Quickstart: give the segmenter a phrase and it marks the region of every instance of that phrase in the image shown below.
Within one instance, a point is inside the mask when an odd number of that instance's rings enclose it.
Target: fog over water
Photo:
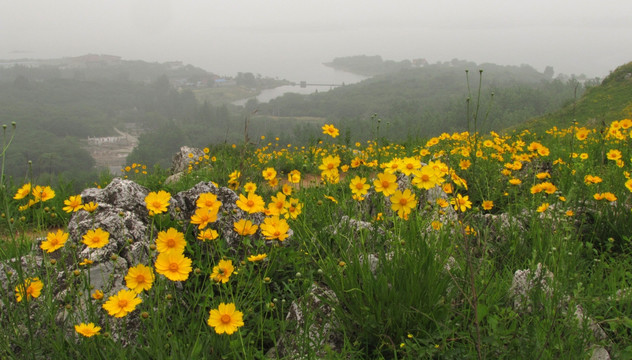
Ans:
[[[239,72],[248,72],[296,81],[321,82],[344,81],[344,76],[320,65],[336,57],[366,54],[393,60],[424,58],[431,63],[457,58],[481,63],[490,62],[505,65],[529,64],[541,71],[549,64],[559,73],[604,77],[616,67],[632,60],[629,46],[632,42],[631,2],[626,0],[568,1],[537,0],[526,2],[499,0],[455,0],[439,2],[402,0],[388,2],[375,0],[315,1],[254,0],[232,1],[216,0],[194,1],[159,0],[68,0],[53,2],[46,0],[15,1],[1,0],[3,10],[0,14],[0,58],[48,58],[83,55],[89,53],[118,55],[127,60],[165,61],[180,60],[218,74],[232,76]]]

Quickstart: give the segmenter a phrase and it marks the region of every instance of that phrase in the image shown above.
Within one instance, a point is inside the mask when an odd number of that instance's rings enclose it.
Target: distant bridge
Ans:
[[[337,87],[346,85],[344,83],[340,84],[330,84],[312,83],[307,83],[306,81],[302,81],[298,84],[301,88],[305,88],[308,86],[322,86]],[[296,85],[295,83],[294,85]]]

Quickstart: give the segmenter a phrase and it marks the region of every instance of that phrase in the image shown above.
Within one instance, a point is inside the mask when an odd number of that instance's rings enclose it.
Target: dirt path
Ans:
[[[138,143],[138,138],[130,134],[115,128],[113,129],[120,135],[116,137],[92,138],[85,140],[86,148],[95,161],[97,168],[108,168],[111,173],[115,175],[120,174],[120,169],[125,166],[126,158],[132,151]]]

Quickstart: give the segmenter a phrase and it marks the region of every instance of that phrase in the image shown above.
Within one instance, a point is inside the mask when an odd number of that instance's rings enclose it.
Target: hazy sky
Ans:
[[[440,1],[382,0],[58,0],[0,0],[0,58],[47,58],[82,55],[89,53],[118,55],[127,60],[165,61],[180,60],[222,75],[234,75],[240,70],[297,80],[295,76],[335,57],[363,54],[376,55],[395,60],[425,58],[432,63],[456,58],[478,62],[491,62],[504,65],[530,64],[541,71],[548,65],[554,66],[556,72],[603,77],[616,67],[632,60],[632,0],[569,0],[444,0]]]

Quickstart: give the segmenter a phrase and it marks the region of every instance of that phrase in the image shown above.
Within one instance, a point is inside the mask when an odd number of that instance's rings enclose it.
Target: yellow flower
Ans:
[[[276,196],[271,196],[271,201],[268,205],[267,209],[269,214],[272,215],[280,215],[285,207],[289,206],[289,204],[286,200],[286,195],[281,192],[278,192]]]
[[[536,211],[540,213],[544,212],[545,211],[549,208],[550,204],[548,203],[543,203],[538,207]]]
[[[207,208],[212,210],[216,212],[216,214],[219,210],[222,204],[222,202],[218,200],[216,195],[212,193],[201,193],[196,202],[196,206],[199,208]]]
[[[471,165],[471,161],[467,159],[461,159],[459,163],[459,167],[463,170],[467,170]]]
[[[217,221],[218,208],[213,208],[201,207],[196,209],[195,213],[191,217],[191,224],[197,224],[199,229],[203,229],[210,223]]]
[[[566,216],[570,217],[574,216],[574,211],[572,210],[567,210],[565,213]]]
[[[105,245],[109,243],[109,233],[105,231],[100,228],[93,230],[88,230],[86,234],[83,236],[83,240],[82,242],[86,245],[91,248],[101,248],[105,246]]]
[[[181,253],[160,253],[155,262],[156,272],[163,275],[173,281],[183,281],[187,279],[192,269],[191,264],[192,260],[186,257]]]
[[[631,192],[632,192],[632,179],[628,179],[625,183],[626,184],[624,184],[627,189]]]
[[[509,180],[509,183],[512,185],[519,185],[523,182],[519,179],[517,178],[513,178]]]
[[[81,195],[76,195],[74,196],[70,196],[68,200],[64,200],[65,207],[63,207],[63,210],[69,213],[78,211],[79,210],[83,208],[82,199],[81,200]]]
[[[265,203],[262,197],[253,193],[249,193],[247,197],[240,193],[239,200],[236,201],[236,205],[241,209],[249,213],[253,213],[262,212],[265,207]]]
[[[230,277],[234,271],[234,267],[232,264],[232,260],[220,260],[218,265],[214,266],[210,278],[216,282],[219,283],[219,282],[224,283],[228,282]]]
[[[292,183],[299,183],[301,179],[301,175],[300,171],[296,170],[293,170],[288,173],[288,181]]]
[[[333,196],[325,195],[324,196],[325,198],[331,201],[336,204],[338,203],[337,198],[336,200]]]
[[[334,177],[338,177],[338,168],[340,164],[340,158],[337,156],[332,156],[330,155],[322,159],[322,162],[318,169],[321,170],[321,175],[323,178]]]
[[[339,134],[339,130],[336,128],[335,128],[333,124],[325,124],[322,128],[324,134],[332,136],[334,138],[338,136]]]
[[[101,290],[97,289],[92,293],[91,297],[95,300],[100,300],[104,297],[104,293]]]
[[[36,298],[41,295],[41,291],[43,287],[43,282],[37,277],[33,278],[26,278],[23,284],[16,286],[15,290],[15,294],[17,302],[21,302],[25,296],[27,301],[32,298]]]
[[[622,154],[619,150],[615,149],[610,149],[606,155],[607,159],[615,161],[619,160],[622,158]]]
[[[400,169],[404,175],[410,176],[414,171],[419,169],[422,167],[421,162],[417,159],[413,157],[405,157],[405,158],[401,160],[401,167]]]
[[[125,276],[126,286],[137,293],[139,293],[145,290],[147,291],[151,289],[154,279],[153,270],[149,267],[142,264],[137,265],[137,266],[129,268],[127,275]]]
[[[138,297],[136,292],[129,290],[122,289],[115,295],[110,296],[107,301],[101,306],[106,310],[110,316],[113,316],[119,318],[126,316],[129,313],[135,310],[136,306],[143,301]]]
[[[91,213],[95,211],[98,207],[98,204],[93,202],[89,202],[89,203],[83,205],[83,209],[88,212]]]
[[[262,171],[262,175],[263,177],[266,181],[270,181],[272,179],[276,178],[277,174],[276,170],[270,166]]]
[[[249,262],[258,262],[264,260],[267,256],[267,254],[263,253],[265,254],[262,254],[252,255],[247,258]]]
[[[405,189],[403,193],[398,189],[391,198],[391,207],[393,211],[397,211],[399,218],[407,218],[407,215],[411,213],[411,211],[417,204],[416,196],[409,189]]]
[[[367,179],[366,178],[362,178],[359,176],[357,176],[351,180],[349,186],[353,194],[360,196],[366,195],[370,187],[370,185],[366,183]]]
[[[20,189],[18,189],[13,199],[19,200],[24,198],[30,194],[31,190],[31,183],[26,183],[28,184],[24,184]]]
[[[390,196],[394,194],[397,189],[398,185],[396,181],[397,179],[396,175],[387,173],[380,173],[376,176],[379,178],[374,181],[375,192],[382,192],[384,196]]]
[[[145,203],[150,215],[160,214],[167,211],[171,197],[169,193],[163,190],[158,191],[160,192],[150,192],[145,198]]]
[[[282,191],[286,196],[290,196],[291,195],[293,190],[292,188],[293,187],[288,184],[284,184],[282,187]]]
[[[87,258],[84,258],[79,264],[80,266],[84,266],[93,264],[93,261]]]
[[[280,241],[284,240],[289,236],[288,232],[290,228],[285,219],[281,219],[277,216],[273,216],[269,217],[266,217],[261,225],[261,232],[264,237],[268,240],[272,240],[276,239]]]
[[[242,312],[236,310],[234,303],[224,304],[226,303],[220,303],[218,309],[214,309],[210,310],[209,318],[207,322],[209,326],[213,327],[217,334],[221,334],[225,333],[230,335],[237,331],[239,327],[244,325]]]
[[[251,182],[247,182],[244,186],[243,188],[246,193],[255,193],[256,189],[257,189],[257,185],[255,183]]]
[[[289,202],[288,200],[289,206],[285,208],[284,207],[283,214],[285,218],[290,218],[295,219],[301,214],[302,210],[302,204],[300,204],[298,199],[290,198]]]
[[[51,186],[47,186],[43,187],[38,185],[33,189],[32,193],[35,198],[36,201],[40,201],[44,202],[51,199],[55,197],[55,192],[49,187]]]
[[[486,200],[482,202],[482,208],[485,210],[490,210],[492,209],[494,205],[493,201],[489,200]]]
[[[258,226],[253,224],[250,220],[242,219],[240,219],[240,220],[234,223],[234,229],[239,235],[243,236],[247,236],[255,234],[258,228]]]
[[[431,222],[431,225],[433,229],[438,231],[439,230],[442,228],[443,224],[439,221],[436,220]]]
[[[63,247],[68,238],[69,234],[59,229],[56,233],[50,232],[47,235],[47,239],[40,244],[41,249],[51,253]]]
[[[456,211],[459,211],[464,212],[468,209],[471,208],[471,201],[469,201],[469,196],[465,195],[467,196],[462,197],[461,194],[457,194],[457,196],[449,201],[453,206]]]
[[[156,245],[157,251],[161,253],[182,253],[186,245],[186,241],[183,233],[173,228],[170,228],[166,231],[161,231],[157,234]]]
[[[419,170],[413,172],[414,177],[411,183],[418,188],[427,190],[434,187],[444,181],[440,173],[430,166],[424,166]]]
[[[91,337],[100,333],[101,327],[97,326],[96,327],[94,323],[87,323],[89,324],[82,323],[74,326],[75,330],[77,333],[82,335],[85,337]]]
[[[207,229],[199,232],[197,239],[201,240],[202,241],[213,240],[217,239],[219,235],[217,231],[212,229]]]

